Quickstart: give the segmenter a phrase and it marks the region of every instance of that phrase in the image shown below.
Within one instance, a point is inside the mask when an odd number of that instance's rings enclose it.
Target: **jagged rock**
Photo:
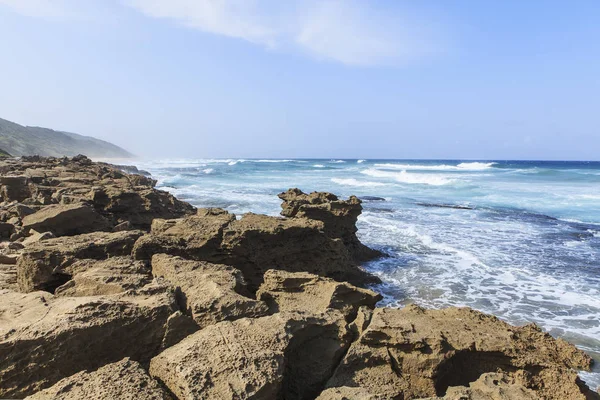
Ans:
[[[13,223],[7,222],[0,222],[0,238],[5,238],[7,239],[11,237],[15,230],[15,226]]]
[[[86,399],[109,400],[134,400],[138,399],[149,400],[170,400],[171,398],[158,382],[152,378],[148,374],[139,363],[127,357],[118,362],[106,365],[93,372],[81,372],[61,380],[51,387],[28,397],[27,400],[77,400]]]
[[[192,334],[200,329],[197,323],[190,317],[178,310],[170,316],[167,320],[165,328],[165,334],[161,346],[161,351],[176,344],[186,337]]]
[[[118,224],[113,227],[113,232],[125,231],[128,230],[132,229],[132,226],[130,222],[129,221],[125,221],[123,222]]]
[[[71,279],[62,271],[79,259],[105,259],[109,257],[129,255],[135,242],[144,232],[138,231],[126,231],[114,233],[97,232],[70,237],[64,237],[49,239],[31,244],[25,249],[19,258],[17,264],[18,281],[21,291],[26,292],[37,290],[44,290],[51,291]]]
[[[317,316],[308,316],[296,313],[282,313],[260,318],[245,318],[232,322],[226,321],[204,328],[153,358],[150,364],[150,374],[161,381],[180,399],[274,399],[278,398],[293,399],[313,399],[321,390],[323,385],[348,346],[351,335],[346,328],[342,314],[334,311]]]
[[[189,204],[178,200],[168,193],[154,188],[156,180],[140,175],[123,173],[118,167],[103,163],[94,163],[85,156],[69,158],[23,157],[19,160],[0,160],[0,195],[5,202],[18,201],[32,209],[37,208],[41,205],[72,205],[82,203],[90,204],[94,209],[109,221],[111,227],[128,220],[135,229],[148,229],[154,218],[177,218],[193,213],[195,208]],[[17,210],[14,206],[9,212],[23,219],[29,212],[25,209]]]
[[[22,201],[30,196],[30,191],[28,185],[28,180],[26,176],[20,175],[15,175],[11,176],[0,176],[0,196],[4,202],[17,201]]]
[[[214,261],[220,257],[220,247],[223,231],[226,226],[235,220],[235,216],[222,209],[199,209],[196,215],[180,219],[165,220],[156,218],[152,223],[151,234],[143,237],[136,243],[133,252],[136,258],[143,259],[150,259],[153,254],[164,253],[200,260]]]
[[[317,275],[302,272],[294,273],[285,271],[269,270],[264,274],[264,282],[256,293],[257,299],[264,301],[268,305],[272,312],[293,311],[319,313],[331,309],[336,309],[341,311],[349,322],[354,319],[360,306],[366,306],[373,309],[376,303],[381,300],[382,296],[370,290],[360,288],[344,282],[338,282],[328,278],[324,278]]]
[[[245,317],[258,317],[267,315],[269,307],[264,303],[239,294],[246,292],[245,284],[241,272],[230,266],[215,264],[199,261],[190,261],[178,257],[161,254],[152,257],[152,271],[155,276],[163,277],[174,285],[179,288],[180,305],[196,322],[202,328],[224,320],[230,321]]]
[[[262,282],[264,272],[269,269],[279,269],[296,272],[301,271],[309,272],[359,284],[370,282],[380,282],[377,278],[367,273],[357,266],[341,239],[332,239],[323,233],[323,222],[302,218],[286,219],[248,213],[239,220],[232,214],[220,209],[201,209],[196,216],[173,220],[154,220],[151,234],[138,239],[133,251],[134,257],[141,259],[149,259],[153,254],[162,253],[181,256],[186,258],[230,265],[242,271],[251,291],[255,291]]]
[[[529,389],[523,385],[524,382],[519,383],[519,377],[511,377],[502,373],[485,373],[479,377],[476,381],[469,383],[469,387],[449,387],[445,396],[425,399],[422,400],[521,400],[537,400],[541,397],[533,390]]]
[[[307,218],[323,222],[325,234],[332,238],[340,238],[344,243],[354,258],[359,261],[366,261],[381,256],[381,253],[363,245],[356,236],[357,229],[356,224],[358,217],[362,211],[361,200],[355,196],[351,196],[348,200],[341,200],[333,194],[326,192],[313,192],[309,194],[304,193],[299,189],[295,188],[279,194],[279,198],[283,200],[281,215],[291,218]]]
[[[480,378],[482,374],[500,371],[513,379],[520,378],[525,388],[535,390],[538,397],[546,399],[585,399],[586,394],[592,393],[577,377],[575,369],[589,369],[592,362],[589,356],[561,339],[554,339],[533,325],[513,327],[491,316],[466,308],[451,308],[440,310],[426,310],[413,305],[401,309],[379,308],[375,310],[370,324],[352,346],[328,383],[328,387],[361,387],[371,394],[389,398],[414,399],[424,397],[444,396],[450,386],[466,386]]]
[[[54,238],[57,237],[51,232],[44,232],[40,233],[35,231],[36,230],[30,230],[30,236],[26,237],[23,241],[22,244],[25,246],[41,241]]]
[[[45,207],[38,211],[23,218],[22,226],[26,229],[33,229],[41,232],[46,231],[50,231],[57,236],[74,235],[104,230],[108,229],[109,225],[108,221],[96,212],[95,208],[82,204],[72,204],[68,205],[52,205]]]
[[[132,289],[137,289],[149,284],[152,280],[152,275],[149,267],[146,262],[133,260],[130,256],[125,256],[121,257],[112,257],[105,260],[98,260],[88,259],[78,260],[71,264],[60,269],[60,273],[70,275],[72,279],[55,289],[55,296],[87,296],[106,295],[120,293]]]
[[[26,396],[52,385],[61,379],[83,370],[93,370],[103,365],[128,357],[145,363],[161,350],[167,318],[177,310],[173,291],[167,285],[149,285],[142,289],[111,296],[77,297],[56,297],[46,292],[37,292],[25,294],[13,292],[0,293],[0,393],[0,398],[16,398]]]

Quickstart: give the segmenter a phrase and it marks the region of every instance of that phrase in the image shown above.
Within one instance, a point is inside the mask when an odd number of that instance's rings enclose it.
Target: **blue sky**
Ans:
[[[600,159],[600,1],[520,1],[282,0],[0,0],[0,117],[23,124],[49,127],[104,138],[145,157],[279,157],[517,159]]]

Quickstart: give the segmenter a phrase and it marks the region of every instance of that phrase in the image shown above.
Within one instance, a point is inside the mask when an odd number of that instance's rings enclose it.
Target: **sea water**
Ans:
[[[600,162],[360,160],[301,159],[297,160],[188,159],[184,160],[159,160],[139,162],[138,167],[148,170],[159,181],[157,186],[199,207],[222,207],[236,214],[251,212],[278,215],[281,203],[276,194],[296,186],[304,191],[330,191],[344,198],[353,194],[363,198],[364,211],[358,222],[360,240],[369,246],[384,251],[387,257],[365,264],[365,268],[380,277],[384,283],[374,288],[384,295],[383,305],[397,307],[414,302],[427,307],[468,306],[497,316],[513,324],[536,323],[551,334],[571,341],[597,360],[595,372],[580,375],[593,388],[600,386]]]

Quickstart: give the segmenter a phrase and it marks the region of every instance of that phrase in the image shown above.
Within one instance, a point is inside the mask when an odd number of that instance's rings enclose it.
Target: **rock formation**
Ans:
[[[600,399],[577,377],[577,371],[591,368],[591,358],[563,340],[555,339],[532,325],[514,327],[491,316],[464,307],[430,311],[412,305],[402,309],[376,308],[381,296],[363,285],[379,281],[361,268],[362,261],[383,255],[364,246],[357,238],[356,222],[362,208],[356,196],[344,201],[329,193],[306,194],[294,188],[282,194],[282,218],[247,213],[239,218],[223,209],[198,209],[154,188],[152,177],[122,172],[138,170],[89,161],[84,155],[68,159],[33,157],[0,161],[0,398],[69,399],[275,399],[292,400],[391,399],[470,400],[511,399]]]

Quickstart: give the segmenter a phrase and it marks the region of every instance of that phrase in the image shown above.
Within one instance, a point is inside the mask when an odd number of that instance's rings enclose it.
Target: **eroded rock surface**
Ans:
[[[381,300],[382,296],[370,290],[359,288],[345,282],[338,282],[328,278],[324,278],[317,275],[302,272],[294,273],[285,271],[269,270],[264,274],[264,282],[260,287],[257,293],[257,298],[265,302],[273,312],[294,311],[313,313],[319,313],[324,312],[328,309],[336,309],[342,312],[348,321],[352,321],[356,318],[358,310],[362,305],[373,309],[376,303]]]
[[[154,188],[156,181],[143,175],[123,173],[120,167],[104,163],[94,163],[85,156],[59,158],[32,156],[19,159],[5,159],[0,162],[0,198],[4,203],[2,220],[6,221],[13,217],[17,218],[14,225],[21,226],[20,220],[26,221],[24,228],[43,225],[47,228],[56,229],[55,235],[81,233],[99,230],[107,230],[125,221],[130,222],[135,229],[149,229],[154,218],[174,218],[193,213],[194,207],[178,200],[168,193]],[[103,225],[93,229],[92,219]],[[100,215],[93,214],[91,208]],[[83,208],[88,205],[91,209]],[[51,205],[56,207],[46,208]]]
[[[0,398],[16,398],[25,396],[52,385],[61,379],[84,370],[93,370],[126,357],[145,363],[160,351],[165,332],[166,321],[177,309],[173,291],[167,286],[157,284],[147,286],[139,290],[127,292],[112,296],[72,297],[56,297],[46,292],[23,293],[9,292],[0,292]]]
[[[324,222],[324,231],[329,237],[341,239],[354,258],[359,261],[366,261],[381,256],[381,253],[365,246],[359,241],[356,235],[357,229],[356,225],[358,218],[362,211],[361,200],[355,196],[350,196],[349,200],[340,200],[336,195],[326,192],[314,192],[307,194],[296,188],[279,194],[279,198],[283,200],[281,214],[286,217],[293,218],[306,218]]]
[[[267,315],[268,309],[267,304],[245,296],[239,293],[247,293],[244,280],[240,271],[230,266],[199,261],[186,260],[179,257],[160,254],[152,257],[152,271],[155,276],[162,277],[178,288],[179,304],[196,322],[202,328],[224,320],[232,321],[244,317],[258,317]]]
[[[514,327],[503,322],[494,317],[466,308],[451,308],[440,310],[426,310],[413,305],[401,309],[378,308],[374,311],[370,324],[350,349],[328,384],[329,387],[361,387],[371,394],[388,398],[399,398],[412,399],[447,395],[448,387],[465,386],[478,380],[485,373],[501,371],[512,379],[517,379],[524,388],[534,390],[543,399],[586,399],[586,394],[593,393],[577,378],[576,369],[589,369],[592,362],[589,356],[561,339],[555,339],[534,326]]]
[[[108,400],[173,400],[157,381],[150,377],[139,363],[128,358],[126,358],[118,362],[106,365],[93,372],[81,372],[63,379],[51,387],[28,397],[29,400],[80,400],[85,399]]]
[[[293,399],[310,399],[316,397],[331,374],[349,344],[351,333],[346,329],[343,317],[338,311],[312,316],[295,313],[282,313],[260,318],[245,318],[232,322],[221,322],[201,330],[153,358],[150,364],[150,374],[161,381],[180,399]]]
[[[133,252],[134,256],[139,259],[149,259],[154,254],[162,252],[187,258],[234,266],[242,272],[251,290],[255,291],[262,282],[264,273],[269,269],[309,272],[359,284],[370,282],[378,282],[378,279],[362,270],[356,263],[341,239],[332,238],[323,233],[324,226],[322,222],[305,218],[286,219],[248,213],[238,220],[231,214],[219,209],[199,209],[197,215],[175,220],[155,220],[152,226],[151,234],[143,237],[136,243]]]
[[[142,231],[126,231],[114,233],[97,232],[69,237],[62,237],[40,241],[32,244],[23,251],[17,262],[17,272],[19,288],[24,292],[39,290],[54,291],[54,289],[70,280],[69,267],[78,260],[87,259],[93,259],[100,260],[118,256],[125,256],[131,254],[134,243],[143,233]]]

